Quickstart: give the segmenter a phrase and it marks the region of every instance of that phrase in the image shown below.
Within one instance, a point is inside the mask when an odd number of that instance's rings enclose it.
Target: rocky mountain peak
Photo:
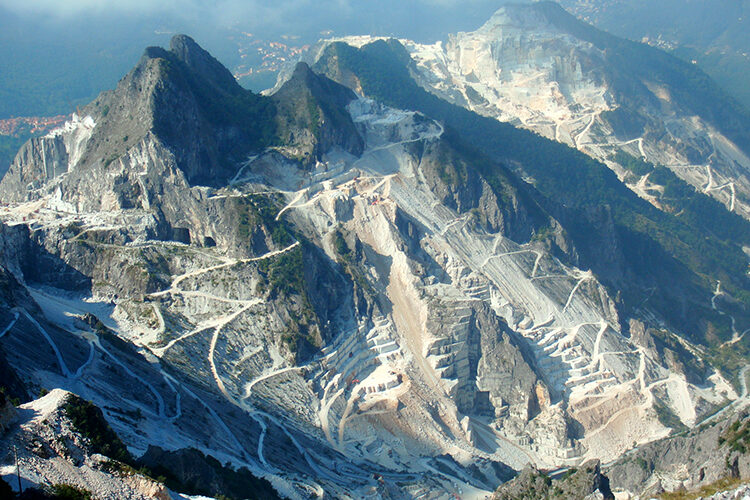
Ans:
[[[171,39],[169,52],[186,65],[191,70],[212,84],[216,88],[233,93],[237,93],[243,90],[231,74],[231,72],[199,45],[189,36],[182,34],[177,34]]]
[[[350,89],[324,76],[314,73],[306,63],[299,62],[290,77],[273,96],[278,111],[277,120],[281,141],[294,150],[293,155],[301,159],[304,163],[319,159],[321,154],[336,146],[356,155],[362,153],[364,144],[345,106],[357,97]]]
[[[303,79],[307,80],[315,76],[310,67],[307,63],[303,62],[298,62],[295,67],[292,75],[292,79]]]
[[[294,94],[306,93],[318,100],[332,106],[339,107],[344,107],[356,97],[353,91],[342,85],[324,76],[313,72],[309,65],[304,62],[300,62],[296,66],[294,71],[289,79],[275,95],[279,96],[290,97]]]

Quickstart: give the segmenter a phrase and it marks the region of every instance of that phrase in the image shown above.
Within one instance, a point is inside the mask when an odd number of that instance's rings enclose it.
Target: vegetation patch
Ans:
[[[724,345],[722,341],[711,347],[708,358],[712,365],[719,367],[723,375],[733,382],[734,388],[741,389],[739,378],[741,373],[741,369],[747,366],[747,360],[750,359],[750,338],[746,336],[740,340],[732,344]],[[731,333],[724,340],[731,338]]]
[[[54,498],[61,500],[91,500],[93,497],[91,492],[81,488],[68,484],[57,484],[50,487]]]
[[[160,67],[165,76],[180,86],[194,94],[202,115],[209,123],[221,127],[233,127],[239,129],[248,141],[237,141],[237,148],[229,153],[242,154],[247,147],[254,150],[259,150],[278,143],[276,126],[273,118],[276,113],[276,107],[272,99],[227,83],[226,88],[215,85],[195,73],[172,53],[162,50],[157,54]],[[178,131],[169,123],[171,116],[156,116],[155,128],[158,134],[170,136]]]
[[[743,484],[742,480],[738,478],[726,477],[708,485],[703,486],[698,490],[689,492],[687,491],[667,492],[663,493],[659,496],[660,500],[696,500],[702,498],[707,498],[717,493],[733,489],[738,487]]]
[[[684,431],[688,429],[674,412],[665,404],[655,398],[654,403],[654,409],[656,412],[657,418],[661,424],[678,432]]]
[[[750,449],[750,419],[745,419],[744,422],[738,419],[729,426],[718,438],[718,443],[720,446],[725,445],[732,450],[745,455]]]
[[[165,451],[155,447],[150,447],[142,459],[156,472],[165,476],[165,484],[171,489],[194,495],[200,495],[212,497],[219,499],[239,500],[248,498],[260,500],[274,500],[280,498],[269,482],[264,479],[256,477],[246,468],[233,469],[227,465],[223,465],[213,457],[193,448],[171,451]]]
[[[336,254],[338,263],[342,266],[345,273],[360,289],[372,295],[376,294],[375,290],[361,270],[356,264],[357,254],[356,250],[350,249],[340,229],[336,229],[333,234],[333,244]]]
[[[71,421],[76,432],[89,440],[92,451],[125,463],[135,463],[134,459],[120,439],[106,421],[101,411],[96,405],[77,396],[70,394],[63,406],[64,413]]]
[[[30,138],[30,134],[25,134],[25,133],[18,136],[4,135],[0,135],[0,175],[8,169],[22,145]]]
[[[280,246],[287,246],[295,242],[295,235],[286,222],[276,219],[280,209],[281,202],[280,195],[271,196],[265,195],[255,195],[237,199],[235,209],[238,219],[238,235],[245,240],[249,240],[252,236],[255,227],[262,224],[268,231],[273,242]]]
[[[299,308],[295,310],[289,310],[290,317],[288,329],[281,334],[281,339],[293,353],[298,355],[317,350],[320,346],[320,341],[316,333],[319,329],[317,325],[317,317],[309,299],[305,283],[304,254],[304,243],[293,249],[275,256],[258,262],[258,269],[263,280],[261,287],[266,290],[271,301],[280,296],[290,297],[295,296],[299,298]]]

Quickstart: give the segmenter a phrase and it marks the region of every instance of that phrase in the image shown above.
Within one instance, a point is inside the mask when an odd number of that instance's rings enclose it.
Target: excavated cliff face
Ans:
[[[15,159],[9,174],[5,176],[6,180],[3,188],[8,199],[16,201],[36,198],[39,189],[58,176],[64,174],[74,167],[78,160],[78,156],[88,140],[95,125],[93,119],[89,116],[82,120],[79,116],[74,114],[72,120],[66,124],[65,129],[53,132],[43,137],[33,138],[22,147]]]
[[[489,182],[447,137],[441,125],[417,113],[390,108],[352,93],[303,66],[273,98],[277,114],[249,129],[232,117],[227,127],[210,121],[234,108],[219,108],[210,119],[198,108],[193,121],[180,114],[172,133],[152,121],[176,107],[184,114],[203,105],[201,88],[233,89],[206,55],[178,36],[170,52],[153,48],[113,93],[88,107],[92,119],[70,123],[55,136],[69,159],[67,170],[48,174],[41,158],[18,161],[0,185],[4,264],[29,293],[4,297],[1,341],[11,365],[37,386],[69,388],[98,403],[132,452],[141,455],[152,445],[170,452],[190,447],[266,478],[286,496],[316,495],[324,489],[334,496],[409,497],[432,491],[437,494],[489,493],[514,470],[531,463],[550,468],[591,458],[610,460],[633,446],[668,434],[655,409],[668,412],[687,425],[698,423],[711,407],[738,397],[722,378],[704,366],[706,378],[690,379],[683,368],[696,359],[688,345],[681,350],[652,331],[622,334],[617,306],[591,273],[560,261],[550,250],[552,243],[575,254],[557,222],[532,200],[528,186],[504,176]],[[252,135],[270,123],[292,135],[236,162],[229,144],[234,133]],[[153,109],[151,126],[128,116]],[[45,173],[29,188],[26,172]],[[95,123],[84,145],[80,128]],[[135,130],[123,141],[118,130]],[[555,234],[540,238],[542,227]]]
[[[632,175],[612,158],[618,149],[653,163],[667,166],[680,178],[723,203],[731,211],[750,218],[749,153],[720,130],[727,119],[716,121],[711,114],[696,111],[695,101],[709,97],[686,96],[681,87],[684,82],[669,72],[685,70],[675,60],[654,69],[655,63],[644,61],[644,71],[632,72],[617,65],[636,57],[650,58],[655,54],[639,52],[628,44],[583,24],[556,6],[544,2],[534,5],[510,5],[503,7],[476,31],[458,33],[431,45],[401,40],[413,59],[413,77],[423,88],[448,101],[487,116],[535,131],[544,136],[570,145],[606,163],[638,194],[658,206],[660,185],[651,185],[647,176]],[[370,37],[351,37],[340,40],[358,47],[375,40]]]

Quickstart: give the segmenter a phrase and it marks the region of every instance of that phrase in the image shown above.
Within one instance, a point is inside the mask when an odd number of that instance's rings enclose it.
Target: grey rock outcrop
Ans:
[[[553,498],[571,500],[615,500],[609,485],[609,480],[601,473],[600,464],[596,461],[590,461],[578,467],[569,469],[562,478],[553,480],[548,476],[533,467],[526,468],[515,478],[499,487],[493,496],[493,500],[549,499]]]
[[[658,494],[664,491],[693,491],[724,478],[731,477],[745,480],[750,478],[750,457],[745,436],[747,432],[748,418],[746,412],[715,424],[707,424],[689,432],[644,445],[606,468],[606,473],[611,481],[612,489],[626,491],[635,495]]]

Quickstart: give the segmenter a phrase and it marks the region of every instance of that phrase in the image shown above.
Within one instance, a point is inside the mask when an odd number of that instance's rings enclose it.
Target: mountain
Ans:
[[[572,125],[586,138],[579,148],[606,163],[619,178],[602,170],[601,166],[564,148],[556,148],[495,120],[493,112],[485,119],[460,107],[477,108],[458,96],[464,89],[496,96],[491,109],[501,110],[516,123],[527,115],[536,117],[526,127],[543,134],[558,119],[557,136],[566,123],[547,110],[565,107],[568,113],[580,112],[587,103],[570,89],[591,85],[566,79],[562,60],[570,53],[570,68],[587,61],[587,78],[600,77],[600,94],[616,94],[615,89],[634,88],[633,92],[618,91],[625,103],[649,99],[635,90],[645,88],[642,71],[629,80],[616,60],[644,61],[633,56],[635,48],[655,53],[653,62],[640,65],[658,69],[660,60],[680,68],[681,62],[657,50],[617,39],[585,26],[553,4],[504,7],[478,32],[460,34],[446,45],[465,48],[444,49],[442,42],[430,46],[360,37],[325,42],[310,54],[309,62],[333,78],[394,106],[414,108],[441,120],[464,136],[466,143],[504,161],[549,198],[563,205],[551,209],[562,222],[566,208],[579,212],[566,228],[572,236],[576,234],[581,265],[591,267],[615,295],[621,290],[626,310],[648,301],[687,333],[713,313],[705,310],[706,297],[726,290],[739,300],[743,293],[747,261],[743,250],[750,226],[706,195],[734,191],[738,183],[724,183],[718,191],[712,188],[700,193],[673,173],[697,172],[699,168],[670,169],[636,158],[637,144],[653,144],[659,155],[669,150],[665,137],[655,129],[666,126],[661,108],[637,107],[645,123],[652,119],[654,130],[624,144],[607,124],[626,104],[618,106],[615,112],[592,112]],[[622,241],[623,259],[601,252],[602,242],[590,238],[599,231],[581,222],[608,205]],[[517,91],[497,74],[525,75],[545,80]],[[563,31],[558,25],[594,41],[597,36],[610,47],[604,51]],[[669,121],[690,128],[696,123],[695,111],[688,110],[685,117]],[[621,180],[658,210],[653,210],[623,190]],[[712,166],[698,166],[712,177],[721,154],[712,155]],[[670,140],[675,148],[695,139],[691,134]],[[557,102],[552,91],[563,85],[568,96]],[[711,97],[695,85],[693,102]],[[714,138],[721,137],[710,127],[698,133]],[[738,163],[725,158],[724,166],[732,165],[745,178]],[[718,99],[717,110],[731,109],[730,103]],[[661,79],[677,81],[673,74],[664,69]],[[527,111],[530,102],[543,111]],[[716,358],[726,358],[726,352],[714,354]],[[488,105],[474,110],[485,114]],[[468,66],[459,70],[459,59]],[[730,323],[718,328],[732,330]],[[723,138],[736,152],[738,147]],[[499,48],[505,44],[510,48],[505,52]],[[652,302],[665,298],[661,306]],[[618,53],[616,42],[624,47]],[[678,303],[693,305],[677,308]]]
[[[736,355],[738,334],[734,337],[727,317],[714,309],[710,296],[723,294],[721,286],[716,290],[717,277],[723,284],[724,289],[739,299],[747,285],[744,270],[747,264],[741,246],[730,242],[733,235],[743,242],[742,232],[729,229],[745,227],[744,221],[711,204],[709,198],[703,197],[677,217],[659,210],[630,191],[604,166],[579,153],[490,118],[485,118],[439,99],[418,86],[408,72],[408,54],[399,43],[378,41],[357,49],[341,43],[332,44],[323,52],[316,67],[332,76],[356,81],[364,92],[395,106],[411,106],[440,119],[462,134],[464,143],[506,163],[532,182],[547,199],[546,206],[564,223],[566,231],[576,239],[579,265],[589,267],[610,287],[610,292],[621,297],[624,312],[628,315],[648,302],[650,309],[691,336],[724,330],[726,339],[717,343],[706,338],[700,342],[724,350],[717,357],[733,356],[727,347]],[[713,218],[710,227],[700,218],[702,207],[710,207]],[[695,331],[694,325],[712,323],[701,334]],[[737,369],[743,364],[731,362]],[[723,321],[725,326],[716,328]]]
[[[669,182],[639,175],[621,158],[623,153],[669,168],[673,174],[698,190],[719,200],[731,211],[748,217],[750,150],[750,114],[722,91],[710,78],[694,66],[652,47],[614,37],[578,20],[554,3],[539,2],[529,5],[509,5],[500,9],[478,30],[451,36],[448,40],[429,45],[402,40],[414,63],[410,69],[419,85],[439,97],[483,115],[532,130],[544,136],[570,145],[606,163],[640,195],[657,206],[678,212],[683,207],[670,201],[677,194]],[[356,46],[368,40],[341,39]]]
[[[732,329],[747,320],[741,295],[749,290],[741,239],[719,240],[721,227],[708,227],[660,210],[625,187],[608,167],[569,147],[444,101],[418,85],[409,52],[397,41],[377,41],[358,48],[340,43],[323,46],[314,65],[298,63],[270,96],[243,90],[216,60],[187,36],[177,35],[168,50],[151,46],[115,89],[102,94],[58,130],[25,143],[0,185],[0,319],[0,351],[15,375],[2,383],[27,396],[57,387],[95,404],[136,462],[184,485],[197,475],[212,486],[198,493],[234,495],[232,484],[270,485],[284,497],[397,498],[488,495],[528,464],[547,469],[615,459],[627,451],[746,404],[746,338]],[[35,483],[58,482],[41,466],[23,477]],[[590,481],[587,471],[572,480]]]
[[[750,73],[750,64],[747,53],[747,48],[750,41],[747,28],[747,16],[750,6],[747,1],[695,1],[687,3],[676,1],[662,2],[657,6],[641,0],[591,2],[574,0],[564,0],[560,3],[568,10],[590,23],[613,34],[663,48],[688,61],[697,64],[746,107],[750,109],[750,94],[744,82]]]

